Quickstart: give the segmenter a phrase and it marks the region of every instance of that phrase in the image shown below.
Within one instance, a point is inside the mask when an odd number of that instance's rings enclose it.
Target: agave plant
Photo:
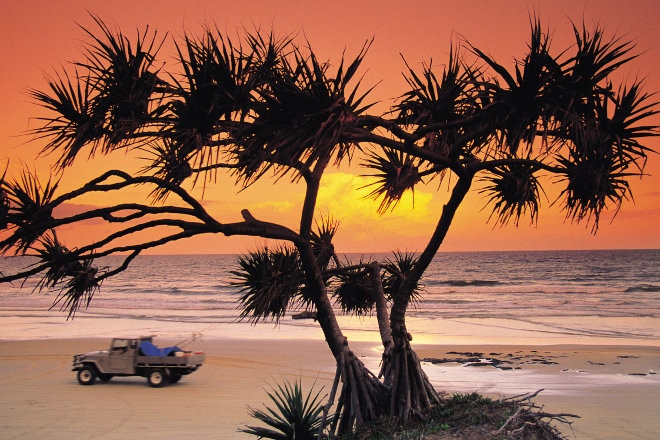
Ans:
[[[249,408],[249,415],[267,425],[269,427],[249,426],[241,429],[239,431],[262,438],[282,440],[312,440],[320,438],[319,434],[323,429],[323,412],[324,406],[322,401],[325,397],[321,395],[322,388],[315,393],[313,386],[305,396],[300,380],[296,380],[293,384],[286,380],[284,385],[279,384],[266,394],[275,405],[275,409],[265,406],[264,410]]]

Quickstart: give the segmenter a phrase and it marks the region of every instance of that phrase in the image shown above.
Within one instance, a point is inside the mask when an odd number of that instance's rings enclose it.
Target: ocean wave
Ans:
[[[428,282],[425,284],[430,285],[442,285],[456,287],[466,287],[473,286],[484,287],[502,285],[503,283],[499,281],[489,280],[436,280],[438,281]]]
[[[649,292],[653,293],[658,292],[660,291],[660,286],[652,284],[640,284],[628,288],[624,291],[625,293],[644,292]]]

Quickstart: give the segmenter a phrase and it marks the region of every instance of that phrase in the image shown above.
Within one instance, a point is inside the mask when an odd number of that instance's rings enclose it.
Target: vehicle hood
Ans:
[[[91,358],[96,357],[107,356],[109,352],[108,350],[100,350],[96,351],[93,351],[81,354],[76,355],[76,357],[83,359],[84,358]]]

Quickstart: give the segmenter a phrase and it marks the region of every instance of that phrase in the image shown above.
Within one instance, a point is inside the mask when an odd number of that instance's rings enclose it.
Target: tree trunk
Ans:
[[[387,302],[382,281],[381,270],[381,265],[377,262],[372,262],[369,266],[373,289],[376,297],[376,310],[377,320],[380,336],[385,352],[393,346],[393,342],[391,332],[391,328],[389,324],[389,316]]]
[[[405,323],[405,315],[410,294],[404,294],[405,290],[400,289],[394,299],[390,318],[392,333],[393,345],[390,349],[386,349],[383,355],[383,365],[381,371],[384,377],[384,382],[391,391],[389,414],[397,418],[403,424],[407,424],[412,417],[422,418],[430,407],[441,402],[440,397],[430,382],[422,368],[418,356],[413,350],[410,344],[412,337],[407,331]]]
[[[425,249],[416,261],[410,274],[404,278],[398,290],[394,295],[390,318],[391,331],[393,346],[389,353],[386,347],[383,357],[383,365],[382,370],[385,384],[391,389],[390,404],[390,415],[397,417],[401,423],[405,424],[413,417],[423,417],[427,409],[441,401],[440,397],[431,384],[421,365],[418,357],[409,344],[413,337],[406,330],[405,317],[408,305],[416,286],[441,245],[451,224],[457,209],[471,187],[472,175],[468,173],[459,178],[448,202],[444,207],[441,217],[431,238]]]
[[[335,314],[328,297],[327,290],[319,269],[316,264],[311,246],[298,246],[308,285],[313,287],[313,298],[317,311],[317,319],[324,333],[326,341],[336,360],[337,370],[335,381],[325,412],[326,416],[341,381],[341,390],[337,403],[335,414],[330,426],[330,432],[342,434],[351,432],[355,426],[377,419],[387,413],[387,403],[389,399],[389,388],[378,379],[349,348],[347,339],[343,334],[337,322]]]

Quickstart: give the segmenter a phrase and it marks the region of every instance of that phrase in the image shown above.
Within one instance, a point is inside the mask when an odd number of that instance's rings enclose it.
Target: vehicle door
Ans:
[[[132,358],[135,350],[131,348],[131,342],[135,342],[128,339],[113,339],[109,354],[108,369],[109,369],[108,373],[121,374],[129,374],[133,372]]]

